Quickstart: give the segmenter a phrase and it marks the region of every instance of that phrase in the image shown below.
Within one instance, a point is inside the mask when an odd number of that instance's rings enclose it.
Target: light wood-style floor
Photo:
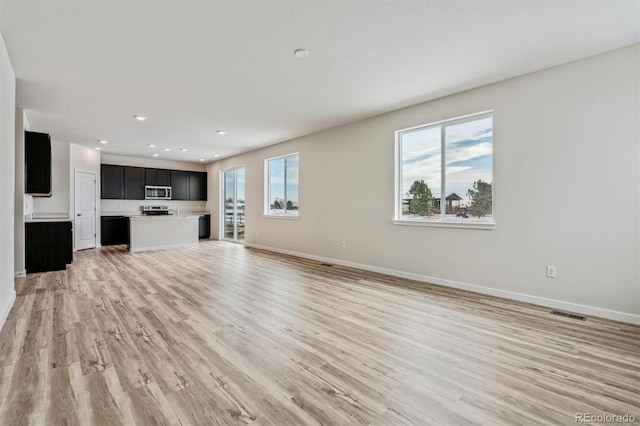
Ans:
[[[0,335],[0,424],[83,425],[228,425],[232,424],[279,425],[340,425],[573,424],[577,413],[633,415],[640,420],[640,327],[593,318],[583,322],[549,315],[549,309],[341,267],[249,249],[230,243],[206,241],[199,248],[130,254],[121,246],[79,252],[67,271],[32,275],[17,281],[17,300]]]

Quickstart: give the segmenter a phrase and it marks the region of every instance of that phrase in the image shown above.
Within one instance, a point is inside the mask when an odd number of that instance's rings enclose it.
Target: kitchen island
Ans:
[[[145,216],[130,216],[130,230],[129,251],[133,252],[190,247],[197,246],[199,242],[199,215],[149,215]]]

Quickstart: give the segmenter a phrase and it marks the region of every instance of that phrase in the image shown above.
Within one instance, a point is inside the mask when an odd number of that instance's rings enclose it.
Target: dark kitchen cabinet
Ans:
[[[103,246],[123,244],[129,244],[129,218],[124,216],[101,216],[101,245]]]
[[[190,172],[184,171],[171,170],[171,180],[172,196],[172,200],[190,200]]]
[[[172,190],[172,200],[207,201],[207,173],[173,170],[135,167],[101,164],[101,199],[118,199],[145,200],[145,185],[154,186],[170,186]]]
[[[147,168],[145,171],[145,185],[156,186],[171,186],[171,174],[170,170],[160,169],[154,169]]]
[[[49,134],[26,131],[25,136],[25,193],[35,196],[51,196],[51,174],[52,166],[51,143]]]
[[[206,239],[210,238],[210,229],[211,231],[210,222],[210,215],[203,215],[199,217],[199,239]]]
[[[124,199],[133,200],[145,200],[145,195],[144,189],[145,183],[145,169],[138,167],[124,167]]]
[[[189,200],[198,201],[207,201],[207,172],[189,172]]]
[[[124,166],[101,164],[101,199],[124,199]]]
[[[65,221],[63,222],[29,222],[25,224],[25,260],[27,273],[43,272],[48,271],[62,270],[66,269],[66,265],[72,263],[73,257],[72,232],[72,225],[71,221]]]

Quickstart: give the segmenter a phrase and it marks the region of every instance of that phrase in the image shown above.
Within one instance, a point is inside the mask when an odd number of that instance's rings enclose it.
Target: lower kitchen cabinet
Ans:
[[[48,222],[44,221],[42,222],[29,222],[25,224],[25,260],[27,273],[43,272],[48,271],[65,270],[67,264],[71,264],[73,260],[72,221]]]
[[[211,216],[207,214],[208,215],[203,215],[199,217],[199,238],[202,239],[206,239],[210,238],[210,229],[211,231],[210,222],[210,218]]]
[[[129,218],[124,216],[101,216],[101,245],[103,246],[125,244],[129,244]]]

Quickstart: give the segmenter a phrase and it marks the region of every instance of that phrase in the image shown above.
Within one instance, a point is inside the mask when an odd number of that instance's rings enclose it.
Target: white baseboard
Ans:
[[[15,290],[12,290],[11,294],[5,305],[0,307],[1,311],[0,312],[0,330],[1,330],[12,308],[16,298],[16,294]]]
[[[26,269],[23,269],[25,270],[15,272],[14,274],[14,278],[18,278],[25,277],[26,275]]]
[[[186,248],[193,247],[197,247],[200,243],[183,243],[185,244],[165,245],[148,247],[144,247],[130,248],[129,251],[132,252],[139,252],[156,250],[171,249]]]
[[[479,293],[543,306],[617,321],[640,325],[640,315],[609,310],[601,308],[535,296],[455,281],[406,272],[369,265],[335,259],[299,252],[251,243],[245,243],[245,247],[260,249],[309,259],[383,274],[403,278]]]

